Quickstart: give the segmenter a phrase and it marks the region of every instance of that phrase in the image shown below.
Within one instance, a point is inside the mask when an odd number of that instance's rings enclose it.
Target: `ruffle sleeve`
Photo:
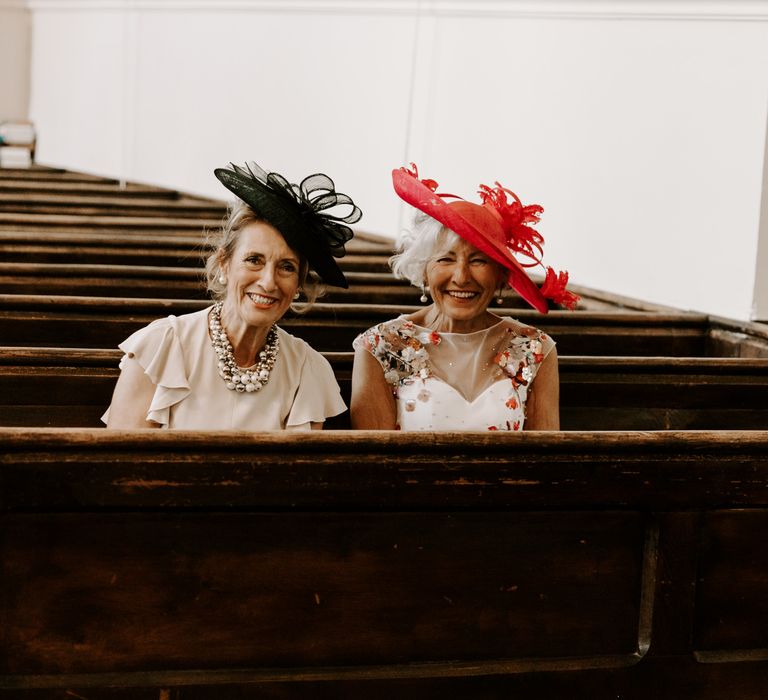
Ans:
[[[121,370],[126,357],[136,359],[156,388],[146,419],[167,427],[170,419],[170,408],[188,396],[191,390],[186,373],[183,348],[179,338],[176,317],[171,316],[154,322],[136,332],[118,346],[125,354],[120,363]]]
[[[301,370],[297,389],[292,406],[286,421],[286,429],[301,427],[313,422],[323,422],[328,418],[339,414],[345,411],[347,407],[341,397],[339,387],[332,369],[328,361],[320,354],[307,346],[307,354]]]

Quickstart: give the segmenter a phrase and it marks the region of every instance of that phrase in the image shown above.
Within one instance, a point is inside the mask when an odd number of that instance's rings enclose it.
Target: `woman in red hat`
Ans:
[[[416,209],[413,233],[403,241],[402,252],[391,260],[394,273],[422,289],[422,303],[432,297],[432,303],[416,312],[373,327],[356,338],[350,415],[354,429],[452,430],[559,430],[559,390],[557,358],[553,340],[537,329],[510,318],[494,315],[488,308],[494,298],[510,285],[539,312],[548,313],[547,299],[573,309],[579,297],[566,290],[567,273],[547,268],[544,284],[539,289],[528,276],[524,268],[541,264],[543,238],[533,227],[543,209],[537,205],[524,206],[514,194],[497,183],[494,187],[480,186],[481,204],[470,203],[451,195],[437,193],[437,182],[419,179],[415,165],[410,169],[393,170],[393,184],[398,195]],[[524,267],[517,257],[528,260]]]
[[[125,353],[110,409],[101,420],[116,429],[153,428],[215,430],[305,430],[322,427],[324,420],[346,410],[330,363],[304,341],[285,332],[276,324],[301,294],[311,303],[318,291],[318,282],[347,288],[347,281],[333,258],[344,255],[344,245],[354,235],[348,224],[357,222],[362,214],[347,195],[335,192],[333,180],[323,174],[310,175],[296,186],[277,173],[265,171],[254,163],[215,170],[216,177],[237,197],[206,266],[208,288],[215,303],[196,312],[160,319],[135,332],[119,346]]]

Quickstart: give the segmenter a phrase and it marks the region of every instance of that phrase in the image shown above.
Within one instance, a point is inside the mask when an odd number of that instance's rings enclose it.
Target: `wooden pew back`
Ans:
[[[187,313],[205,307],[210,302],[172,299],[163,300],[98,297],[73,297],[57,295],[0,295],[0,336],[4,345],[28,346],[112,348],[135,331],[157,318],[172,314]],[[543,317],[535,311],[526,309],[500,309],[499,313],[536,325],[556,338],[560,354],[580,355],[661,356],[706,357],[709,331],[707,316],[701,314],[610,311],[606,312],[580,312],[554,311]],[[318,303],[307,315],[286,317],[280,324],[285,330],[304,339],[320,351],[349,351],[353,340],[362,331],[375,324],[414,310],[419,307],[372,304],[330,304]],[[765,339],[755,334],[755,353],[768,352],[768,331]],[[729,350],[723,334],[722,351],[738,355],[742,339]]]
[[[0,687],[12,692],[42,688],[96,692],[102,687],[176,689],[180,698],[255,697],[271,688],[280,697],[310,697],[320,680],[333,698],[364,692],[420,697],[465,688],[469,697],[502,697],[534,690],[543,698],[567,686],[571,698],[593,698],[597,683],[626,698],[664,678],[653,697],[678,699],[695,686],[698,698],[715,699],[727,686],[736,697],[751,697],[768,670],[768,616],[763,588],[768,566],[761,535],[768,522],[768,433],[401,434],[393,433],[258,434],[128,433],[0,429],[3,474],[0,603],[6,625],[0,641]]]
[[[754,360],[725,358],[627,358],[562,356],[560,360],[561,397],[561,426],[563,430],[635,430],[728,429],[761,430],[768,426],[768,358]],[[100,417],[109,405],[118,373],[120,350],[97,350],[2,347],[0,353],[0,425],[39,427],[101,427]],[[352,352],[324,353],[333,368],[345,402],[350,405]],[[346,413],[329,420],[327,427],[349,429],[349,417]]]

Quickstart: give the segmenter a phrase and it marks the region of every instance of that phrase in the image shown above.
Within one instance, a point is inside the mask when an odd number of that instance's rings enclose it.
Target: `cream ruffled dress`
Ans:
[[[202,430],[247,430],[254,431],[283,429],[308,430],[311,422],[322,422],[327,418],[343,412],[346,408],[332,369],[327,360],[304,341],[289,334],[278,327],[279,352],[268,383],[259,392],[243,393],[228,390],[218,374],[218,361],[208,334],[208,318],[210,307],[194,313],[160,319],[139,330],[119,345],[125,356],[135,358],[156,387],[146,419],[161,424],[162,428]],[[105,424],[110,410],[102,418]]]

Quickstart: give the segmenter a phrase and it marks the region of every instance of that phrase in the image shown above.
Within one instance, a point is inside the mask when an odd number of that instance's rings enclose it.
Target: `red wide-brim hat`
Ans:
[[[453,195],[437,193],[437,183],[433,180],[419,179],[417,167],[412,164],[410,169],[401,168],[392,171],[394,189],[403,200],[436,220],[502,266],[508,271],[508,282],[526,302],[543,314],[548,312],[548,298],[569,308],[574,308],[579,298],[565,289],[568,277],[566,271],[556,274],[552,268],[546,268],[546,277],[541,289],[530,279],[525,268],[541,265],[543,237],[530,226],[536,223],[543,208],[538,205],[523,206],[517,196],[497,183],[495,188],[480,185],[481,205],[466,201]],[[518,260],[515,253],[531,260],[525,265]],[[514,199],[509,203],[507,195],[511,195]]]

